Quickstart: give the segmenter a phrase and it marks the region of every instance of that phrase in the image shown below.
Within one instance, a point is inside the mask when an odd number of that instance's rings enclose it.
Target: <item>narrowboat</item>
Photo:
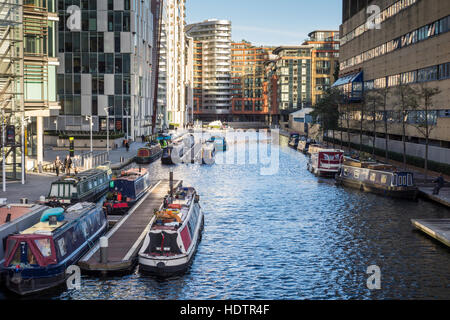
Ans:
[[[368,192],[391,197],[407,199],[412,200],[416,200],[418,195],[418,189],[414,181],[414,174],[411,172],[399,172],[393,167],[389,165],[359,162],[356,160],[345,160],[340,172],[336,177],[336,184],[357,189],[361,191]],[[349,163],[359,163],[359,165],[349,165]]]
[[[212,136],[210,140],[211,141],[213,142],[215,146],[215,150],[217,151],[221,151],[225,152],[227,149],[227,143],[225,137],[219,136]]]
[[[215,154],[216,152],[215,143],[207,141],[202,146],[201,154],[202,164],[211,165],[215,163]]]
[[[150,176],[148,170],[144,168],[137,169],[135,168],[122,172],[120,176],[112,179],[110,186],[110,190],[104,203],[103,207],[107,215],[125,215],[133,205],[145,195],[147,191],[151,186]]]
[[[315,153],[312,153],[307,165],[307,169],[315,175],[322,177],[333,177],[340,172],[341,167],[343,163],[344,151],[335,149],[323,149]]]
[[[102,209],[94,204],[81,202],[66,209],[60,208],[54,208],[44,211],[38,223],[18,234],[8,236],[6,244],[5,261],[1,268],[6,272],[6,287],[11,291],[17,294],[22,295],[37,293],[63,284],[67,279],[66,268],[77,263],[80,258],[87,252],[91,245],[99,239],[105,232],[108,226],[106,216]]]
[[[63,206],[68,206],[80,202],[96,202],[102,198],[109,190],[109,185],[112,175],[111,169],[107,166],[99,166],[99,167],[71,176],[70,175],[64,176],[52,183],[49,193],[44,203],[45,204],[52,207]]]
[[[195,140],[193,134],[188,134],[175,139],[168,147],[163,149],[161,160],[163,164],[170,165],[180,163],[186,151],[190,151],[195,145]]]
[[[196,251],[202,236],[204,225],[204,216],[199,203],[199,196],[194,188],[184,188],[180,186],[177,191],[173,201],[167,201],[161,210],[156,213],[149,232],[146,237],[139,253],[139,271],[162,277],[166,277],[185,272],[189,267],[193,260]]]
[[[290,136],[288,145],[292,148],[295,149],[297,149],[299,141],[300,141],[300,135],[297,133],[291,133]]]
[[[315,144],[315,142],[310,140],[311,139],[301,139],[298,144],[297,150],[305,154],[307,154],[309,150],[309,146],[312,144]]]
[[[135,159],[135,162],[139,164],[149,164],[153,162],[161,157],[163,152],[161,146],[158,144],[154,145],[153,145],[146,147],[140,148],[137,153],[137,155]]]

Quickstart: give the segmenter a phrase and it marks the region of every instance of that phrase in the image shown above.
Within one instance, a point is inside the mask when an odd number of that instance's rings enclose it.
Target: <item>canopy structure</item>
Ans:
[[[331,87],[337,88],[347,97],[349,101],[360,101],[362,97],[363,89],[363,71],[351,74],[342,77],[337,80]]]

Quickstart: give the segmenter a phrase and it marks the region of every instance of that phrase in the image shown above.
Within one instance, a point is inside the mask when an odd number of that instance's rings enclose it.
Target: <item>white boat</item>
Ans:
[[[193,261],[193,258],[201,238],[204,225],[204,217],[199,202],[199,196],[194,188],[187,188],[179,187],[174,196],[174,200],[164,208],[156,213],[149,232],[146,237],[139,253],[139,271],[164,277],[185,272]]]

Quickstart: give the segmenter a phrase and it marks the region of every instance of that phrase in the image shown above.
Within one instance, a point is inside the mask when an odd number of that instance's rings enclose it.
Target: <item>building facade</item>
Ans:
[[[265,72],[265,62],[269,59],[270,48],[257,47],[246,41],[237,43],[232,43],[232,51],[231,60],[232,64],[231,75],[232,97],[232,109],[233,121],[253,122],[254,121],[264,122],[268,120],[269,109],[264,103],[263,88]]]
[[[44,120],[53,114],[57,113],[60,106],[57,100],[56,91],[56,69],[59,63],[56,54],[56,36],[58,16],[55,12],[56,8],[56,1],[50,0],[4,0],[0,7],[0,104],[6,124],[15,126],[16,136],[16,145],[23,145],[25,155],[30,156],[36,155],[38,163],[43,163],[44,141]],[[19,156],[15,159],[7,159],[7,163],[23,163]],[[8,158],[20,155],[21,150],[13,149]],[[26,140],[23,144],[20,138],[27,136]],[[24,130],[20,129],[23,124]]]
[[[312,76],[312,106],[316,103],[331,86],[335,81],[336,74],[338,74],[339,48],[339,31],[334,31],[319,30],[311,32],[309,35],[309,39],[302,44],[314,47],[313,59]]]
[[[350,140],[359,140],[362,121],[363,127],[364,144],[370,144],[369,139],[375,130],[376,146],[383,149],[387,139],[391,151],[403,152],[403,123],[406,122],[406,136],[407,154],[420,157],[424,157],[426,137],[420,127],[426,122],[429,128],[434,128],[429,133],[430,159],[439,162],[449,163],[450,155],[450,68],[450,2],[446,0],[390,0],[356,1],[344,0],[342,4],[343,12],[343,22],[340,28],[341,39],[340,56],[340,77],[333,86],[341,90],[344,97],[340,108],[345,119],[340,123],[344,131],[350,130]],[[431,102],[426,105],[423,99],[415,94],[409,96],[416,98],[417,105],[411,104],[405,105],[399,93],[405,86],[418,92],[426,88],[438,88],[440,93],[432,97]],[[386,96],[386,108],[377,102],[372,113],[364,112],[364,108],[370,96],[374,91]],[[378,5],[381,13],[368,23],[367,5]],[[371,129],[370,123],[375,123],[375,129]]]
[[[59,116],[50,118],[46,124],[47,130],[70,131],[90,131],[90,117],[92,117],[93,131],[106,131],[108,119],[109,130],[126,133],[133,139],[137,136],[151,133],[151,120],[153,110],[152,89],[153,18],[150,1],[126,0],[122,1],[108,0],[86,0],[78,1],[79,7],[70,1],[57,0],[57,8],[60,21],[58,31],[58,56],[61,63],[57,71],[58,98],[62,106]],[[78,14],[82,25],[71,25],[71,19],[77,19]]]
[[[183,127],[186,123],[185,79],[186,73],[185,66],[186,62],[185,23],[185,0],[167,0],[158,2],[162,4],[161,36],[160,49],[158,96],[158,122],[162,128],[168,128],[171,126]]]
[[[219,120],[226,121],[232,121],[231,70],[231,21],[212,19],[186,26],[186,34],[194,39],[194,112],[196,120],[209,121]]]

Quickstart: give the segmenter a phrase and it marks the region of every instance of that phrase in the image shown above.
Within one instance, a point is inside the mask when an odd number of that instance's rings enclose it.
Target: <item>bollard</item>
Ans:
[[[106,237],[101,237],[100,240],[100,262],[104,264],[106,264],[108,261],[108,238]]]

